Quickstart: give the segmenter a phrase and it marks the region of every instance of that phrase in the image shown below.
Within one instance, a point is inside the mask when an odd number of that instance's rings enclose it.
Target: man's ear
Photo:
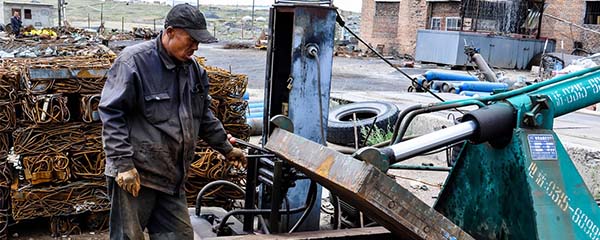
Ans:
[[[172,27],[170,26],[166,28],[165,31],[165,32],[169,38],[169,39],[173,38],[175,33],[175,29]]]

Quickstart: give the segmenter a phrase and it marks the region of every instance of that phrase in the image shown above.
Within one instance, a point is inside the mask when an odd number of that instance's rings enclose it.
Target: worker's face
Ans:
[[[180,61],[184,62],[190,60],[194,53],[198,48],[199,42],[193,39],[184,29],[168,27],[166,30],[167,38],[166,43],[164,47],[171,56]]]
[[[13,16],[18,17],[20,15],[18,11],[17,13],[16,10],[13,15]]]

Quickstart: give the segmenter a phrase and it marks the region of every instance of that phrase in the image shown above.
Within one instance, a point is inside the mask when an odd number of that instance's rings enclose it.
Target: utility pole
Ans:
[[[62,27],[62,1],[64,0],[58,0],[58,26],[61,27]]]
[[[252,7],[252,12],[251,17],[252,15],[251,29],[252,35],[254,38],[254,29],[255,13],[255,0],[253,0]]]
[[[100,24],[102,25],[104,23],[103,18],[103,7],[104,3],[101,3],[101,14],[100,18],[101,22]]]

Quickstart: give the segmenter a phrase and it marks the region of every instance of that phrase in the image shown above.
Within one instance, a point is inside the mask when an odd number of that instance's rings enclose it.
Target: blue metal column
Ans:
[[[263,144],[268,140],[268,133],[272,127],[268,122],[271,117],[281,114],[288,116],[294,125],[294,133],[317,143],[325,142],[321,133],[321,126],[326,134],[330,93],[336,18],[336,8],[314,4],[275,4],[271,10],[271,22],[269,50],[267,56],[267,77],[265,87],[265,127],[263,131]],[[298,180],[294,187],[289,189],[287,196],[291,208],[304,206],[310,183],[310,180]],[[319,230],[321,188],[319,185],[317,199],[308,217],[297,231]],[[290,217],[289,221],[288,229],[297,222],[302,214],[295,214]],[[316,47],[318,60],[310,55],[308,49]],[[322,109],[318,109],[321,101]],[[320,75],[320,86],[318,83]]]
[[[291,80],[293,78],[292,87],[289,97],[289,116],[295,126],[294,133],[318,143],[326,142],[321,135],[321,126],[326,131],[328,119],[334,43],[336,18],[336,11],[330,8],[315,8],[299,7],[295,9],[292,64]],[[288,197],[293,207],[299,207],[304,203],[310,182],[309,180],[296,181],[296,187],[288,190]],[[319,230],[321,195],[321,187],[318,187],[317,200],[306,222],[299,230]],[[319,62],[308,56],[307,47],[310,43],[318,46]],[[294,223],[300,216],[292,216],[289,222]],[[319,97],[323,108],[319,110]],[[321,85],[317,85],[319,73]],[[321,96],[318,95],[318,88],[321,88]],[[317,66],[320,62],[320,73]],[[322,118],[323,127],[321,124],[319,118]]]

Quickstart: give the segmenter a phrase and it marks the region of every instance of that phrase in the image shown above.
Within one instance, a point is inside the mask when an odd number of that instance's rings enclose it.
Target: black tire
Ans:
[[[383,102],[359,102],[341,106],[329,112],[327,134],[327,140],[332,143],[343,145],[354,146],[355,143],[354,130],[353,114],[356,113],[358,120],[356,124],[357,125],[358,137],[360,145],[364,142],[364,138],[361,133],[361,129],[366,128],[367,131],[372,128],[374,118],[377,117],[375,124],[377,128],[387,131],[393,129],[393,126],[398,116],[399,110],[394,104]]]

